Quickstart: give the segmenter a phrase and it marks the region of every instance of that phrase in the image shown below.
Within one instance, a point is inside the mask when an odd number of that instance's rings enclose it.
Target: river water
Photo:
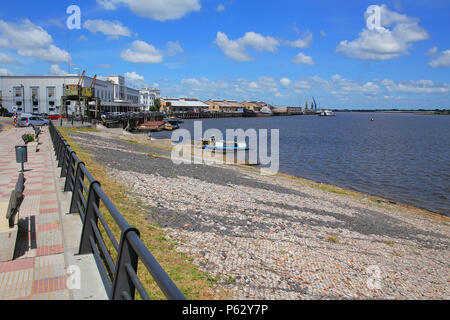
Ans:
[[[379,113],[337,113],[337,117],[299,116],[284,117],[207,119],[202,120],[203,130],[217,128],[223,132],[227,129],[279,129],[280,141],[280,172],[342,187],[412,205],[450,216],[450,116]],[[188,120],[181,126],[193,132],[194,120]],[[171,137],[169,132],[155,133],[154,137]]]

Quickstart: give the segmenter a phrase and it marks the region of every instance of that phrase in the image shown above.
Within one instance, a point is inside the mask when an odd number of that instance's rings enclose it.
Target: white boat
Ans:
[[[319,115],[320,116],[336,116],[336,115],[333,111],[329,110],[322,110]]]
[[[209,140],[204,140],[202,141],[202,145],[203,149],[225,152],[228,151],[242,151],[249,150],[249,148],[246,143],[247,142],[230,141],[216,140],[213,138]]]

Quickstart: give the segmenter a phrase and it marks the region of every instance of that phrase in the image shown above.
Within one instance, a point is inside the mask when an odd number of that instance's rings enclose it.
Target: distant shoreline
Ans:
[[[450,110],[438,110],[440,111],[434,110],[350,110],[344,109],[346,110],[338,109],[333,109],[334,112],[345,113],[343,112],[356,113],[382,113],[401,114],[399,113],[406,114],[427,115],[450,115]]]

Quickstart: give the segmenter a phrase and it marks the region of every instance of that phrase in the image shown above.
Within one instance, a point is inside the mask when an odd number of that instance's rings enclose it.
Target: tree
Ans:
[[[155,99],[154,104],[154,108],[156,108],[155,112],[156,111],[159,111],[161,107],[161,103],[160,99]]]

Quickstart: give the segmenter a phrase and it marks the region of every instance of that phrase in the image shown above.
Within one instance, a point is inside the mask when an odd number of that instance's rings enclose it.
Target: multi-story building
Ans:
[[[244,107],[246,106],[242,104],[237,101],[233,100],[226,100],[212,99],[204,102],[209,105],[209,110],[212,112],[243,112]]]
[[[197,99],[193,98],[162,98],[161,101],[161,105],[160,112],[189,112],[194,113],[203,112],[207,112],[209,108],[209,105]]]
[[[155,106],[155,101],[156,99],[160,99],[160,90],[151,88],[145,88],[139,91],[140,95],[140,102],[143,107],[144,112],[145,111],[150,111],[151,108]]]
[[[80,76],[76,75],[52,75],[48,76],[0,76],[0,82],[3,93],[3,106],[11,112],[16,111],[21,112],[36,113],[59,114],[61,106],[61,97],[65,95],[65,85],[72,84],[78,84]],[[120,76],[110,76],[106,78],[97,79],[94,86],[94,96],[100,98],[102,110],[107,111],[117,111],[121,112],[134,111],[140,111],[142,108],[139,101],[139,90],[126,87],[124,77]],[[85,75],[81,84],[84,87],[90,87],[94,79]],[[67,112],[71,115],[75,110],[76,101],[68,101]]]

